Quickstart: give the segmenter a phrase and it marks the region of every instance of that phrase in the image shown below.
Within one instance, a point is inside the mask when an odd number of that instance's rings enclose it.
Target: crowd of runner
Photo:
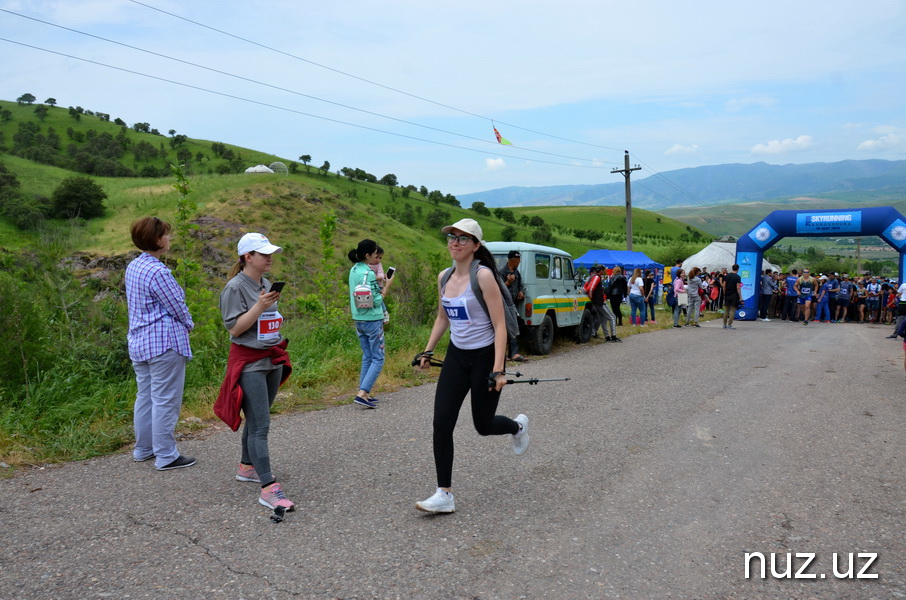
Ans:
[[[897,317],[900,285],[890,279],[869,275],[851,277],[847,274],[831,273],[814,275],[806,268],[800,273],[794,268],[788,274],[766,270],[761,278],[761,301],[759,305],[759,318],[764,321],[775,319],[792,322],[800,322],[807,326],[809,322],[838,323],[870,323],[893,324]]]

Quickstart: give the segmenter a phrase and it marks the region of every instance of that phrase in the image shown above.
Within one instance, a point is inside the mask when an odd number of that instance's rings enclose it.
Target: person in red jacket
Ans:
[[[259,503],[273,509],[294,510],[294,505],[286,496],[271,470],[268,440],[271,407],[279,387],[289,375],[289,358],[285,351],[287,343],[280,330],[283,322],[277,303],[280,294],[263,275],[270,271],[273,255],[283,250],[259,233],[246,233],[238,243],[239,259],[230,272],[229,279],[220,296],[220,308],[223,322],[230,335],[231,346],[226,375],[214,411],[234,430],[239,427],[238,407],[247,420],[242,433],[242,452],[236,480],[261,483]]]

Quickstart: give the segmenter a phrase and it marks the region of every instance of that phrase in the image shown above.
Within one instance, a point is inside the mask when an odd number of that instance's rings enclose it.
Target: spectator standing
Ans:
[[[676,328],[682,327],[679,322],[683,307],[687,305],[688,299],[687,287],[684,279],[685,275],[685,271],[681,268],[677,270],[676,275],[672,282],[676,303],[673,309],[673,327]]]
[[[645,270],[644,279],[644,288],[643,293],[646,305],[648,308],[648,314],[650,314],[650,320],[652,324],[656,324],[655,312],[656,304],[656,295],[657,284],[655,276],[650,269]]]
[[[521,253],[515,249],[508,252],[508,258],[506,263],[500,273],[501,277],[510,293],[511,297],[515,303],[524,300],[525,297],[521,274],[518,268],[521,262]],[[518,353],[518,339],[513,336],[508,336],[508,359],[517,362],[524,362],[525,358]]]
[[[621,267],[614,266],[609,283],[607,287],[607,295],[618,326],[623,326],[621,305],[628,291],[626,278],[623,276]]]
[[[126,267],[125,278],[129,327],[127,336],[128,350],[136,377],[137,391],[134,407],[134,428],[136,440],[132,458],[138,463],[154,458],[156,468],[161,471],[189,467],[195,464],[195,458],[181,455],[177,449],[175,430],[181,409],[184,388],[186,364],[192,357],[188,335],[195,325],[185,302],[185,294],[169,270],[159,258],[171,248],[171,225],[156,217],[144,217],[131,224],[131,235],[134,245],[143,252]]]
[[[646,320],[645,316],[647,311],[643,293],[644,285],[644,281],[642,277],[640,268],[635,268],[628,283],[629,289],[630,316],[632,324],[646,325]]]
[[[701,292],[704,284],[699,275],[701,271],[697,266],[690,271],[686,287],[688,298],[688,306],[685,326],[701,327],[698,322],[699,318],[699,313],[702,302],[702,296]]]
[[[774,294],[775,284],[771,269],[765,269],[764,273],[761,277],[761,290],[760,319],[765,322],[769,322],[768,312],[773,294]]]
[[[724,279],[724,309],[723,320],[725,329],[735,329],[733,322],[735,316],[735,312],[739,305],[740,301],[742,284],[741,279],[738,274],[739,264],[733,264],[732,271]]]
[[[622,341],[616,335],[616,320],[611,310],[605,302],[606,298],[604,291],[604,283],[601,275],[604,268],[600,266],[592,266],[591,275],[587,287],[595,320],[594,334],[597,338],[597,330],[599,322],[605,336],[605,340],[609,342],[618,342]],[[611,333],[608,335],[608,328]]]

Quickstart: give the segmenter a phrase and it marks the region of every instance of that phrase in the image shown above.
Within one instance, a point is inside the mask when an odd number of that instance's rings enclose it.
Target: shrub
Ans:
[[[64,179],[52,194],[52,203],[51,216],[58,218],[82,218],[87,219],[102,216],[105,210],[103,203],[107,196],[102,187],[89,178],[81,176]]]

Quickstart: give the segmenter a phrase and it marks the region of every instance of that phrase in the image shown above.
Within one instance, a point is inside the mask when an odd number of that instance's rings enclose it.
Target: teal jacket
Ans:
[[[358,262],[350,269],[348,283],[348,292],[352,317],[356,321],[382,321],[384,317],[384,307],[383,298],[374,272],[366,263]],[[370,309],[358,309],[355,305],[353,294],[355,287],[364,282],[371,287],[374,300],[374,306]]]

